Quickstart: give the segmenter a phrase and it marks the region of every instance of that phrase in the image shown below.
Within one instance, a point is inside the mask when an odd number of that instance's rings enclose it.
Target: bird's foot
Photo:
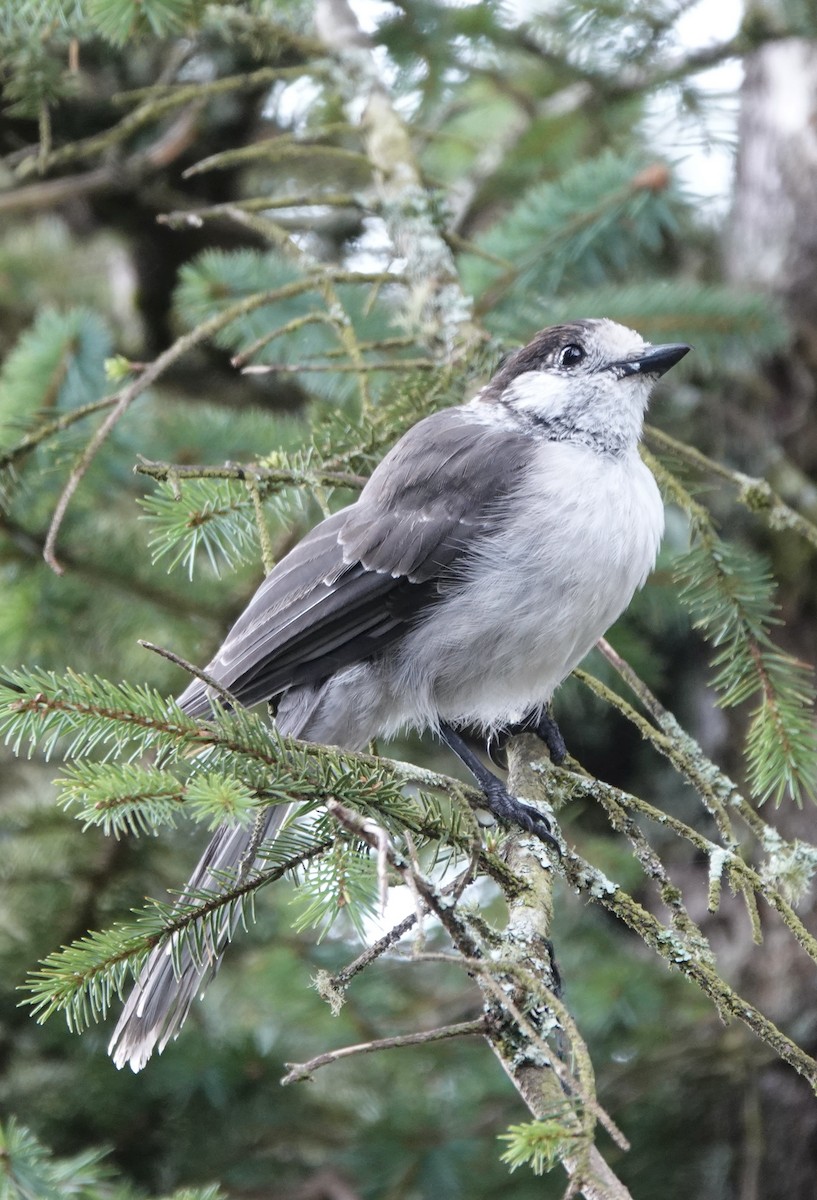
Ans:
[[[448,745],[460,759],[476,780],[485,798],[485,807],[504,825],[517,826],[534,835],[557,852],[561,854],[559,843],[553,835],[550,823],[535,807],[524,803],[510,794],[503,784],[482,762],[457,731],[447,724],[442,724],[440,728],[442,736]]]
[[[553,835],[551,824],[543,814],[533,806],[526,804],[510,794],[500,780],[486,772],[490,779],[480,784],[485,798],[485,806],[497,820],[506,826],[516,826],[532,834],[551,848],[560,856],[561,849],[557,840]]]

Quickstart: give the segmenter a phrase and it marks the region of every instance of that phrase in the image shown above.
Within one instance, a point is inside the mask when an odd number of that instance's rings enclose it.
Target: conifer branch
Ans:
[[[568,283],[598,271],[598,263],[614,259],[619,271],[627,261],[636,261],[644,246],[654,242],[675,224],[679,201],[672,191],[669,169],[658,163],[646,168],[633,156],[618,158],[608,151],[595,160],[578,162],[556,182],[533,185],[514,205],[506,215],[477,240],[482,249],[512,262],[511,269],[499,273],[483,264],[471,264],[466,275],[477,294],[475,312],[483,317],[502,305],[513,290],[534,289],[549,296],[559,292]]]
[[[299,66],[295,67],[265,67],[243,75],[225,77],[216,80],[169,86],[159,90],[147,89],[141,92],[145,101],[117,123],[99,133],[45,152],[40,147],[33,155],[29,150],[8,157],[9,166],[15,164],[15,176],[25,178],[34,173],[95,157],[115,148],[145,126],[151,124],[175,109],[192,104],[198,106],[211,96],[244,91],[254,91],[280,80],[291,80],[316,71],[316,67]],[[126,103],[140,97],[139,91],[114,96],[114,102]]]
[[[813,669],[779,649],[770,636],[770,627],[778,622],[772,598],[774,585],[764,561],[720,539],[708,511],[694,499],[680,481],[648,452],[641,450],[668,498],[677,503],[688,516],[696,539],[692,549],[675,562],[675,578],[681,585],[681,598],[692,613],[695,626],[703,631],[717,652],[712,663],[719,670],[714,682],[722,706],[732,707],[754,699],[746,740],[748,774],[751,790],[761,802],[772,796],[778,803],[787,790],[798,804],[804,794],[817,799],[817,742],[813,720],[816,690]]]
[[[218,713],[208,721],[192,719],[159,692],[144,686],[115,685],[99,678],[71,672],[62,677],[47,671],[6,670],[0,683],[0,732],[19,754],[24,743],[48,756],[62,738],[69,739],[65,757],[76,757],[98,747],[108,755],[143,754],[155,747],[193,770],[227,766],[270,802],[319,802],[334,794],[426,840],[451,842],[470,857],[473,846],[472,831],[461,829],[461,810],[482,806],[482,794],[453,778],[398,761],[337,750],[282,737],[256,715],[244,709]],[[512,896],[520,884],[497,853],[482,848],[478,865]],[[449,796],[455,811],[447,815],[432,799],[434,792]],[[418,802],[403,795],[406,786],[419,789]]]
[[[110,398],[112,410],[93,435],[64,487],[55,507],[42,556],[55,573],[62,574],[63,569],[55,555],[56,541],[70,501],[98,451],[133,402],[162,376],[168,367],[197,345],[207,340],[235,320],[269,303],[302,293],[315,287],[316,280],[310,278],[297,280],[281,287],[250,296],[229,306],[180,337],[165,351],[146,367],[140,375]]]
[[[117,395],[103,398],[78,407],[54,419],[42,423],[24,437],[14,446],[0,452],[0,471],[6,469],[41,444],[88,417],[113,406],[117,401]]]
[[[137,978],[140,969],[151,950],[186,932],[193,933],[196,944],[207,945],[207,929],[223,929],[223,913],[234,911],[260,888],[277,880],[325,852],[333,843],[326,839],[303,849],[272,868],[254,871],[247,879],[236,879],[217,892],[185,892],[176,904],[171,905],[154,900],[129,924],[120,923],[108,931],[91,933],[49,955],[31,975],[26,989],[31,993],[25,1000],[41,1024],[56,1012],[64,1012],[70,1028],[79,1032],[90,1023],[105,1018],[114,998],[121,998],[123,988],[129,977]]]
[[[706,474],[714,475],[732,484],[737,490],[737,500],[750,511],[760,516],[774,532],[789,528],[817,548],[817,524],[792,508],[776,493],[766,479],[747,475],[707,456],[698,449],[670,436],[663,431],[648,425],[644,428],[648,443]]]

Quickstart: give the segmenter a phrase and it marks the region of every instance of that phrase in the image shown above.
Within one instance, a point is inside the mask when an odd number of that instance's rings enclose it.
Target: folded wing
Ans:
[[[531,446],[527,438],[469,418],[467,409],[449,409],[430,416],[409,431],[376,469],[357,502],[320,523],[272,569],[205,671],[247,706],[273,697],[289,687],[316,682],[343,668],[376,655],[398,637],[434,599],[472,546],[501,519],[502,502],[512,488]],[[192,716],[209,712],[208,688],[195,679],[178,700]]]

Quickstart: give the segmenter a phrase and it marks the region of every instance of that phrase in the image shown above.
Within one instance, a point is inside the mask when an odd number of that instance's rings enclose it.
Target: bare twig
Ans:
[[[224,614],[216,604],[210,604],[200,593],[181,595],[168,591],[134,575],[133,570],[117,566],[109,554],[98,561],[91,557],[80,557],[76,552],[69,552],[64,558],[70,569],[94,585],[112,588],[173,613],[199,616],[210,623],[223,624]],[[13,555],[22,561],[41,560],[45,541],[44,535],[38,531],[32,531],[12,519],[7,513],[0,511],[0,529],[8,538],[2,552],[3,559]]]
[[[25,186],[0,192],[0,214],[9,215],[19,212],[30,212],[42,209],[51,209],[77,198],[94,194],[121,186],[122,173],[112,166],[106,165],[83,173],[42,181]]]
[[[450,1025],[428,1031],[380,1039],[345,1047],[319,1055],[303,1064],[285,1064],[289,1069],[288,1073],[280,1082],[285,1085],[309,1079],[315,1071],[321,1067],[351,1056],[407,1046],[420,1045],[453,1038],[485,1033],[487,1019],[483,1016],[473,1020]]]
[[[55,419],[45,422],[26,435],[15,445],[0,453],[0,471],[7,468],[33,450],[39,445],[87,417],[111,407],[116,403],[116,396],[101,399],[78,407]]]
[[[459,951],[471,958],[480,958],[480,949],[472,936],[449,903],[445,901],[436,888],[407,861],[389,845],[383,846],[377,834],[373,832],[366,819],[342,805],[336,799],[330,799],[326,805],[327,811],[341,824],[379,852],[385,852],[389,862],[412,886],[428,909],[436,915]]]
[[[412,912],[404,918],[344,968],[326,980],[329,989],[335,994],[343,992],[351,980],[399,942],[404,935],[414,926],[418,919],[417,912]],[[453,895],[457,900],[469,882],[473,880],[477,868],[473,862],[456,878],[439,889],[441,897]]]
[[[264,212],[268,210],[331,207],[361,209],[363,205],[360,197],[352,193],[323,192],[317,190],[309,193],[295,193],[272,196],[253,197],[245,200],[237,200],[209,206],[176,210],[156,216],[157,223],[173,228],[182,228],[186,226],[200,227],[206,220],[231,219],[235,210],[250,212]]]
[[[321,363],[283,364],[256,364],[244,366],[241,374],[252,375],[277,374],[299,374],[313,372],[357,373],[362,372],[432,370],[439,370],[439,363],[426,357],[406,359],[391,359],[372,362],[366,361],[359,363],[339,363],[335,362]]]
[[[606,703],[620,712],[695,788],[715,822],[725,846],[731,849],[737,845],[728,810],[739,795],[737,787],[707,758],[692,737],[683,730],[673,714],[667,712],[658,728],[634,709],[629,703],[595,677],[580,669],[576,669],[573,675]],[[661,707],[653,697],[656,712]],[[640,680],[642,688],[647,687]]]
[[[656,722],[660,723],[665,720],[671,715],[660,703],[656,697],[627,662],[618,653],[603,636],[596,644],[597,648],[632,690]]]
[[[144,639],[137,639],[137,644],[177,665],[204,683],[208,688],[212,689],[223,698],[230,707],[237,707],[239,703],[235,696],[223,685],[206,672],[169,650]]]
[[[753,1005],[733,990],[719,975],[717,969],[702,956],[693,952],[689,944],[663,925],[655,916],[575,852],[569,849],[562,861],[568,882],[601,904],[631,929],[652,949],[695,983],[708,996],[723,1019],[733,1015],[743,1023],[779,1057],[806,1078],[813,1088],[817,1089],[817,1062],[790,1039],[768,1018]]]

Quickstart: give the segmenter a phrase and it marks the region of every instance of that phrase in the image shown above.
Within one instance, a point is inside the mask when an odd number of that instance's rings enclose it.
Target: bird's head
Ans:
[[[477,398],[477,403],[497,406],[493,411],[497,420],[527,426],[548,440],[569,441],[589,446],[603,453],[621,453],[634,446],[640,437],[645,410],[656,381],[691,349],[687,344],[652,345],[630,329],[608,319],[587,319],[548,328],[538,333],[529,344],[512,354]]]

